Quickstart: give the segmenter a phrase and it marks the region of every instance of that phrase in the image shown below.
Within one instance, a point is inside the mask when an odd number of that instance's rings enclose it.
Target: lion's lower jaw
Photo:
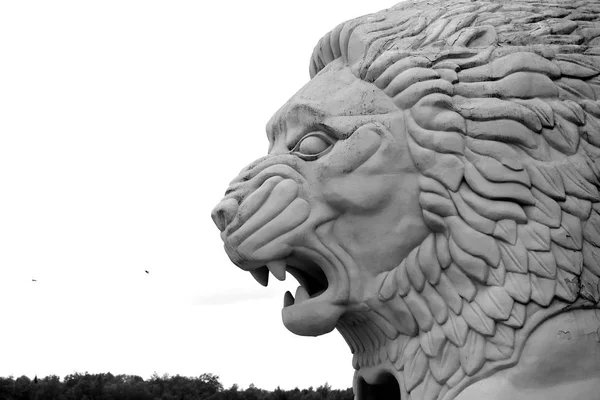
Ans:
[[[434,344],[431,335],[425,331],[411,337],[389,328],[394,325],[382,317],[384,302],[377,307],[372,303],[370,311],[345,313],[338,322],[337,328],[353,351],[353,366],[356,371],[353,384],[356,400],[379,398],[406,400],[440,400],[463,399],[463,391],[468,388],[466,399],[474,399],[483,393],[491,399],[504,399],[509,391],[513,394],[521,392],[509,383],[510,377],[522,375],[524,368],[540,369],[539,365],[531,364],[531,360],[525,360],[519,363],[524,347],[531,348],[531,342],[541,341],[537,336],[528,341],[536,329],[555,316],[565,316],[568,311],[591,308],[589,301],[581,299],[571,304],[556,299],[547,307],[541,307],[531,304],[527,307],[527,317],[522,327],[516,331],[510,353],[503,358],[491,357],[489,349],[476,347],[467,341],[460,349],[450,343]],[[550,340],[557,335],[565,340],[571,340],[566,335],[576,335],[545,325],[537,335]],[[540,395],[539,400],[543,399],[544,387],[549,383],[543,383],[540,387],[526,390],[532,395]],[[597,318],[595,328],[590,331],[600,343],[600,318]],[[477,368],[469,369],[469,360],[480,356],[483,360]],[[599,359],[595,371],[600,372],[600,344],[596,352],[589,357]],[[473,385],[485,379],[483,390]],[[543,344],[537,344],[538,352],[544,354]],[[560,365],[563,360],[556,356],[555,365]],[[600,388],[600,381],[594,387],[597,393]],[[566,382],[565,387],[572,382]]]
[[[282,308],[282,318],[285,327],[293,333],[302,336],[319,336],[330,332],[335,328],[338,321],[345,309],[344,306],[338,305],[333,302],[318,298],[312,300],[320,300],[317,307],[310,304],[310,300],[300,304],[295,304]]]

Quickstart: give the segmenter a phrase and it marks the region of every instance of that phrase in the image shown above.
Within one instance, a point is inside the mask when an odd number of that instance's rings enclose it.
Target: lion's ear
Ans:
[[[497,36],[495,28],[490,25],[479,26],[461,30],[447,38],[448,45],[465,47],[470,48],[485,48],[497,44]]]

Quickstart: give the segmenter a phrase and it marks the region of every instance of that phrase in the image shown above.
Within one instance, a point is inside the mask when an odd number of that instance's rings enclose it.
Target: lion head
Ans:
[[[379,382],[392,375],[398,383],[398,397],[416,399],[452,398],[469,383],[515,363],[527,335],[539,322],[567,306],[597,307],[600,300],[600,148],[600,23],[600,3],[541,4],[523,0],[501,2],[451,0],[401,4],[381,12],[345,22],[323,37],[315,48],[310,65],[311,80],[274,115],[267,127],[269,154],[249,165],[232,181],[221,203],[212,212],[231,261],[266,286],[269,273],[282,280],[289,271],[301,283],[294,296],[287,291],[282,312],[285,326],[299,335],[320,335],[337,328],[354,353],[355,389],[361,399],[360,382]]]

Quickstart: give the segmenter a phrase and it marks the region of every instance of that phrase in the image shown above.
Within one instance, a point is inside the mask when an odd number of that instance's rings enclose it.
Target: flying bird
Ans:
[[[37,280],[36,279],[32,279],[33,282],[37,282]]]
[[[146,274],[149,274],[149,271],[147,270],[145,270]]]

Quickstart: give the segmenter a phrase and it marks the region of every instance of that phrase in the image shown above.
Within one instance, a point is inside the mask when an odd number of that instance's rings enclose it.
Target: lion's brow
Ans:
[[[289,104],[278,111],[275,114],[267,124],[267,135],[270,141],[274,141],[277,136],[285,134],[286,130],[286,122],[293,116],[302,121],[308,121],[312,120],[313,124],[318,121],[324,120],[329,114],[315,105],[302,102],[294,102]]]

